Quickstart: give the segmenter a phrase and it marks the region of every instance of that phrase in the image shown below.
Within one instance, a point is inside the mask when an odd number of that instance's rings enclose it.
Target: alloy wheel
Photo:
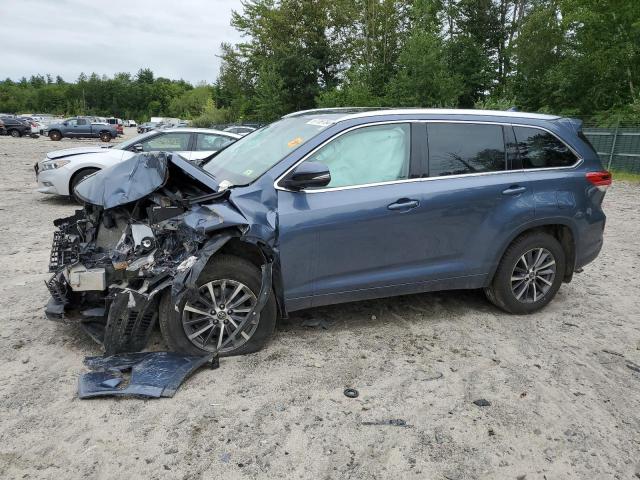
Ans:
[[[556,262],[552,253],[548,250],[544,248],[534,248],[524,253],[517,261],[512,271],[511,278],[511,290],[515,298],[519,301],[525,303],[533,303],[538,301],[546,295],[553,285],[556,273]]]
[[[237,349],[248,341],[256,330],[259,320],[258,316],[246,322],[241,331],[237,331],[241,324],[252,311],[257,302],[255,294],[243,283],[229,279],[222,279],[208,282],[201,286],[196,297],[186,302],[182,314],[182,325],[189,341],[199,348],[208,351],[217,350],[221,353]],[[224,348],[220,349],[221,345],[234,333],[236,337]]]

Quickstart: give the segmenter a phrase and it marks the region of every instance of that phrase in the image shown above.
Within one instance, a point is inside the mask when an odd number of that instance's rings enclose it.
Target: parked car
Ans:
[[[105,123],[93,123],[90,118],[82,117],[74,117],[66,119],[62,122],[49,125],[48,129],[42,133],[49,136],[52,141],[58,141],[65,137],[74,138],[99,138],[104,142],[109,142],[112,138],[116,138],[117,134],[116,126]]]
[[[245,126],[239,125],[241,126],[231,126],[224,129],[224,131],[230,132],[238,134],[242,136],[246,135],[256,130],[257,129],[249,126]]]
[[[124,134],[124,130],[123,128],[124,124],[122,119],[112,117],[106,119],[106,123],[107,123],[116,127],[116,130],[118,135],[122,135]]]
[[[51,319],[106,305],[108,315],[93,320],[107,332],[107,345],[113,346],[113,325],[126,335],[118,340],[144,339],[156,316],[168,345],[173,350],[195,354],[216,351],[224,355],[247,353],[261,348],[274,330],[277,316],[315,306],[446,289],[484,289],[490,302],[513,314],[532,314],[551,302],[561,285],[597,257],[602,246],[605,215],[601,205],[612,175],[603,170],[599,157],[581,132],[581,121],[549,115],[475,110],[367,110],[331,109],[293,113],[235,142],[213,156],[200,168],[173,154],[140,154],[84,180],[74,190],[89,208],[57,222],[49,285],[53,297],[46,309]]]
[[[7,134],[13,137],[21,137],[24,135],[31,135],[31,125],[29,122],[16,117],[2,116],[0,119],[4,125],[4,128]]]
[[[177,153],[189,161],[197,163],[241,137],[235,134],[206,129],[172,129],[148,132],[113,147],[85,147],[65,149],[48,153],[45,159],[35,165],[39,193],[62,195],[72,195],[73,188],[85,177],[129,158],[140,152],[168,151]]]
[[[137,130],[138,133],[145,133],[153,130],[156,129],[159,124],[159,122],[147,122],[142,124],[138,125]]]
[[[128,127],[136,127],[137,125],[136,121],[134,120],[125,120],[124,123],[125,126]]]
[[[3,122],[0,117],[0,135],[4,135],[6,134],[6,130],[5,126]]]

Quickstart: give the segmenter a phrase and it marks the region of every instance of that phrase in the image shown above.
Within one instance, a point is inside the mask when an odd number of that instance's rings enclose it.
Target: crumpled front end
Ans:
[[[201,178],[180,160],[163,154],[137,156],[110,169],[101,171],[79,184],[75,192],[87,201],[84,209],[77,210],[73,216],[57,219],[49,266],[52,276],[46,284],[52,296],[45,310],[49,319],[76,319],[96,341],[103,344],[107,354],[138,351],[144,348],[158,316],[158,303],[162,295],[169,295],[175,305],[196,289],[198,274],[213,255],[231,238],[242,238],[250,229],[248,220],[227,198],[229,192],[216,192],[206,178]],[[271,261],[265,257],[261,295],[268,296],[271,289]]]

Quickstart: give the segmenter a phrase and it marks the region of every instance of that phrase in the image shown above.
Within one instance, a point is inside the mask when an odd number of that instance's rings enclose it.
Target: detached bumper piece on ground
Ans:
[[[102,357],[89,357],[85,359],[85,363],[92,371],[81,375],[78,386],[78,392],[79,398],[83,399],[106,396],[129,396],[153,398],[166,397],[172,397],[184,380],[198,369],[204,366],[217,369],[219,365],[217,355],[199,356],[184,355],[172,352],[139,352]]]

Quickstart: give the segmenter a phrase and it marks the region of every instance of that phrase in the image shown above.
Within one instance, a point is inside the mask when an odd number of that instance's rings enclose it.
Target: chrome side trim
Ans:
[[[444,180],[449,179],[514,173],[565,170],[573,170],[582,164],[584,160],[577,151],[552,132],[544,127],[507,122],[460,120],[429,120],[407,119],[405,120],[382,121],[353,126],[340,132],[336,135],[326,140],[304,156],[282,174],[274,181],[273,185],[276,190],[292,192],[302,192],[312,194],[353,189],[405,183]],[[326,145],[337,138],[354,130],[371,126],[399,123],[457,123],[480,124],[533,128],[545,131],[562,143],[576,156],[577,160],[573,165],[565,167],[553,167],[530,169],[523,169],[482,172],[434,177],[414,178],[349,186],[297,191],[291,190],[281,187],[278,183],[300,164]]]

